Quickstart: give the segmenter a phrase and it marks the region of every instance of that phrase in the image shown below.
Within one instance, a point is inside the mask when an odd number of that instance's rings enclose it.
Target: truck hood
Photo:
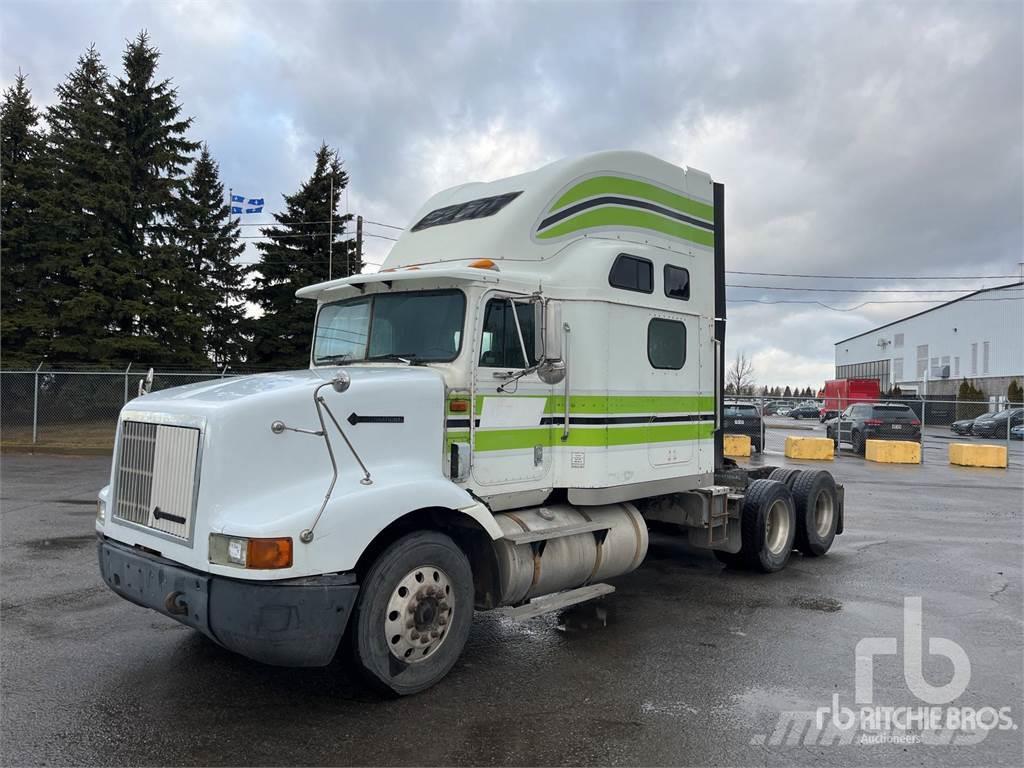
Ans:
[[[206,566],[209,533],[255,536],[295,535],[308,526],[323,502],[334,472],[324,439],[313,395],[318,386],[330,381],[340,368],[327,368],[245,376],[161,390],[132,400],[122,409],[111,477],[112,493],[117,496],[118,468],[124,443],[130,474],[147,453],[134,436],[139,430],[159,430],[155,451],[165,459],[150,459],[153,489],[165,487],[167,482],[181,482],[184,488],[196,487],[189,537],[160,535],[153,518],[125,522],[116,509],[104,532],[120,541],[146,546],[194,567]],[[352,382],[344,393],[325,386],[319,394],[338,423],[323,415],[339,469],[330,504],[369,515],[380,493],[403,482],[444,481],[445,385],[440,371],[418,366],[372,365],[342,367]],[[341,515],[327,514],[316,539],[325,546],[342,532],[330,528]],[[186,438],[199,448],[177,449],[175,454],[161,453],[160,441]],[[195,470],[175,470],[183,455],[192,456],[196,449]],[[374,478],[369,485],[347,444],[347,439]],[[126,438],[126,423],[131,421],[132,439]],[[157,489],[147,504],[156,505]]]
[[[287,392],[307,390],[332,379],[339,367],[309,369],[239,376],[180,386],[147,394],[131,401],[132,408],[150,408],[167,403],[207,409],[214,409],[245,398],[273,397]],[[396,367],[367,367],[345,366],[351,377],[393,376],[405,371]]]

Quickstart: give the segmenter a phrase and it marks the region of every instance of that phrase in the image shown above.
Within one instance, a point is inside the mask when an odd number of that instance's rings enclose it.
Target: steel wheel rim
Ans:
[[[790,527],[790,518],[785,500],[777,499],[770,507],[766,516],[765,531],[765,546],[772,555],[779,555],[785,551],[789,539]]]
[[[833,501],[831,495],[825,492],[820,492],[815,502],[814,515],[814,524],[817,535],[822,538],[826,537],[831,530],[834,513]]]
[[[412,664],[422,662],[435,654],[446,638],[454,616],[455,604],[455,594],[450,579],[445,571],[437,566],[423,565],[409,571],[395,586],[385,612],[384,628],[386,643],[393,656],[405,663]]]

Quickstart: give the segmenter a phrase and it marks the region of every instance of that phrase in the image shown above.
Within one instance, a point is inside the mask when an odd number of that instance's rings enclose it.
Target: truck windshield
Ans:
[[[460,351],[465,310],[465,296],[461,291],[453,289],[380,294],[354,298],[324,305],[318,313],[313,350],[314,365],[322,365],[371,360],[422,362],[444,362],[454,360]]]

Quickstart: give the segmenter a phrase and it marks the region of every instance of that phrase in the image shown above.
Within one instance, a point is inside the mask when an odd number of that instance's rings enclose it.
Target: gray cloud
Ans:
[[[0,11],[5,36],[0,62],[5,85],[20,65],[43,103],[89,41],[95,41],[113,71],[125,39],[146,27],[164,54],[161,74],[174,78],[186,109],[196,117],[194,134],[210,143],[229,185],[276,200],[308,174],[313,150],[322,139],[340,147],[352,178],[350,205],[372,220],[404,224],[427,195],[449,184],[519,172],[564,155],[612,147],[636,148],[706,170],[727,184],[728,259],[730,269],[846,274],[1012,274],[1024,248],[1022,162],[1022,9],[1019,3],[714,3],[413,3],[251,2],[243,4],[82,2],[7,2]],[[919,309],[921,305],[875,305],[845,315],[803,305],[732,305],[730,347],[755,354],[763,381],[815,383],[831,371],[832,341]],[[847,308],[873,296],[853,294],[792,295],[735,289],[730,298],[817,298]],[[374,240],[367,252],[377,262],[386,254],[387,240]],[[871,287],[920,287],[895,281]]]

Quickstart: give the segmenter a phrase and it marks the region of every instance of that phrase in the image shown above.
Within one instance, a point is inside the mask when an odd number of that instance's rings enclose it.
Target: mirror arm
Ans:
[[[529,359],[525,344],[524,338],[519,320],[516,305],[514,300],[510,298],[509,300],[510,306],[512,310],[513,318],[517,333],[523,358],[524,366],[528,366]]]

